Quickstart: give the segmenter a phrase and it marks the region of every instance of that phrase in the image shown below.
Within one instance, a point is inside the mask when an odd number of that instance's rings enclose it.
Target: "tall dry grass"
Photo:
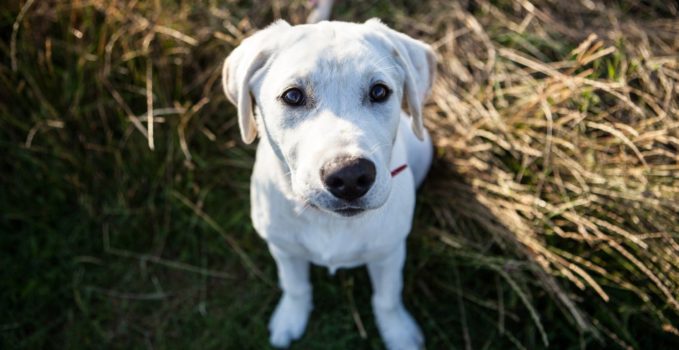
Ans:
[[[377,14],[393,27],[432,44],[439,56],[438,77],[425,115],[437,149],[437,160],[422,193],[416,237],[418,244],[439,244],[459,259],[491,271],[520,298],[545,345],[550,341],[543,310],[536,303],[537,296],[547,292],[579,331],[599,334],[626,349],[632,337],[604,318],[597,305],[636,305],[667,333],[679,336],[679,104],[679,27],[677,4],[659,1],[521,0],[399,2],[397,7],[375,8],[370,2],[339,1],[334,12],[342,20],[362,20]],[[9,57],[0,72],[5,86],[18,82],[13,93],[1,93],[21,106],[3,107],[4,111],[31,111],[27,122],[14,115],[6,124],[14,127],[7,139],[21,138],[21,148],[39,155],[49,153],[49,141],[71,167],[97,163],[70,148],[70,137],[77,138],[83,154],[115,154],[114,175],[124,179],[117,195],[122,204],[146,183],[123,171],[125,162],[160,163],[169,183],[182,185],[196,167],[204,167],[205,138],[228,158],[218,165],[228,169],[248,169],[253,159],[239,145],[233,108],[227,111],[218,85],[221,60],[244,38],[276,17],[302,24],[308,12],[305,1],[248,4],[234,1],[204,4],[86,0],[69,2],[22,1],[3,52]],[[209,191],[190,181],[186,191],[202,199],[194,203],[182,196],[176,197],[225,239],[248,270],[262,276],[243,247],[202,210],[202,201]],[[68,178],[80,192],[107,182],[100,170],[92,170],[93,179]],[[131,145],[140,134],[154,153],[166,142],[168,158],[161,161]],[[498,312],[500,334],[510,313],[500,292],[498,301],[490,308]],[[181,171],[172,159],[175,136],[183,162]],[[434,285],[438,277],[433,273],[419,277]],[[459,279],[456,262],[444,266]],[[247,183],[237,183],[240,193],[246,198]],[[465,345],[471,344],[465,323]],[[88,209],[98,207],[82,199]],[[438,304],[433,302],[424,309],[433,310]],[[464,285],[443,287],[464,290]]]
[[[431,206],[443,228],[457,228],[456,212],[479,223],[501,249],[514,250],[533,264],[532,273],[566,310],[581,329],[608,331],[578,307],[578,298],[561,287],[563,279],[580,290],[591,289],[602,301],[610,302],[608,287],[620,288],[634,293],[664,324],[665,331],[679,335],[669,318],[679,314],[679,73],[679,24],[676,5],[667,4],[645,12],[646,18],[623,16],[615,6],[589,1],[471,1],[484,16],[475,16],[459,2],[434,2],[429,5],[437,11],[414,18],[402,18],[402,26],[424,32],[440,54],[439,75],[427,115],[440,156],[440,170],[455,176],[437,181],[427,188],[437,195]],[[437,232],[446,242],[453,240],[456,248],[467,247],[481,254],[488,249],[487,236],[469,235]],[[636,3],[622,1],[622,6]]]

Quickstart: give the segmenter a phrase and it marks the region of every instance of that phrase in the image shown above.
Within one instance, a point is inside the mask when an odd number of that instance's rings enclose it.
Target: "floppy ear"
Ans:
[[[231,52],[224,62],[222,72],[222,82],[224,91],[227,97],[238,109],[238,120],[242,139],[246,144],[250,144],[256,139],[257,129],[254,113],[253,99],[250,93],[250,83],[254,74],[265,66],[277,46],[277,38],[290,26],[287,22],[280,20],[242,41],[240,45]]]
[[[431,47],[427,44],[391,29],[381,22],[379,19],[373,18],[364,23],[378,30],[386,36],[393,49],[397,61],[405,73],[404,96],[410,114],[412,119],[412,128],[415,135],[422,141],[425,133],[424,130],[422,112],[423,104],[430,92],[435,77],[436,65],[436,57]]]

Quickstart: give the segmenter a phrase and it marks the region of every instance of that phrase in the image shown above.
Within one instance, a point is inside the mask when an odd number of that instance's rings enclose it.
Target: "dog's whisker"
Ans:
[[[388,55],[384,55],[380,57],[375,64],[378,66],[384,61],[390,58],[390,56]]]
[[[380,67],[378,68],[381,70],[387,71],[394,70],[395,70],[400,67],[397,65],[390,65],[392,66]]]
[[[308,205],[306,204],[301,204],[296,207],[294,211],[296,216],[298,216],[298,217],[302,215],[306,209]]]
[[[384,143],[379,143],[372,146],[374,147],[371,147],[368,153],[368,155],[372,156],[374,154],[379,151],[381,147],[387,146],[391,145],[390,144],[386,142]]]

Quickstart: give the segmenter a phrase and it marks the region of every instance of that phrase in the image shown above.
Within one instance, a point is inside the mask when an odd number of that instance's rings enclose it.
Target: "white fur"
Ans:
[[[431,87],[435,62],[433,53],[427,45],[392,30],[375,19],[362,24],[327,22],[292,27],[281,20],[247,39],[229,55],[225,63],[223,81],[226,94],[239,110],[239,123],[244,141],[250,143],[259,133],[260,137],[251,183],[251,211],[254,228],[267,242],[278,267],[279,279],[283,294],[269,324],[272,346],[285,347],[302,335],[312,308],[312,289],[308,277],[309,262],[328,267],[332,273],[338,268],[367,265],[373,286],[373,307],[380,332],[388,349],[417,349],[423,346],[424,339],[417,325],[401,302],[402,270],[406,253],[405,239],[411,228],[416,186],[423,181],[431,162],[432,152],[431,142],[422,122],[422,104]],[[357,203],[365,211],[355,216],[345,217],[334,212],[346,205],[325,189],[319,174],[324,163],[343,156],[363,157],[372,161],[376,168],[376,182]],[[307,106],[290,108],[279,97],[291,86],[302,88],[308,96]],[[368,97],[370,86],[377,82],[386,84],[393,92],[385,103],[372,103]],[[409,164],[407,169],[393,178],[389,172],[402,164]],[[408,115],[400,109],[407,104]]]

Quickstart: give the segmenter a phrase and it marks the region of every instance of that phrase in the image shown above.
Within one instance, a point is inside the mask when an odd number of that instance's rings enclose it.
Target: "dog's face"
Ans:
[[[392,30],[375,20],[361,24],[330,22],[292,27],[284,22],[278,22],[245,40],[225,61],[223,80],[225,91],[230,100],[238,106],[241,133],[245,142],[252,142],[258,131],[289,170],[290,190],[300,203],[345,216],[380,207],[387,201],[391,188],[391,154],[397,133],[402,106],[406,104],[413,119],[413,130],[420,138],[423,133],[421,105],[430,88],[434,69],[434,56],[428,46]]]

